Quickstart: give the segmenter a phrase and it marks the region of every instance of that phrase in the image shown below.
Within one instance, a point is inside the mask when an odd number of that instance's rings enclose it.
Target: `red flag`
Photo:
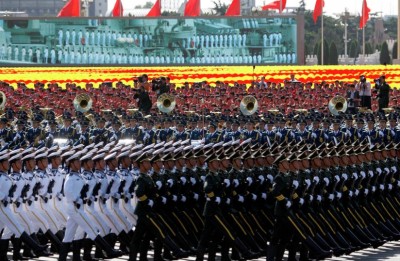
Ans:
[[[231,4],[227,10],[225,14],[227,16],[240,16],[241,12],[240,0],[233,0]]]
[[[322,0],[317,0],[315,6],[313,14],[314,23],[316,23],[318,19],[318,17],[322,15],[323,13],[324,1]]]
[[[65,5],[60,11],[57,16],[60,17],[79,17],[80,15],[80,0],[70,0],[70,1],[65,4]]]
[[[114,17],[123,16],[123,8],[121,0],[117,0],[112,11],[112,16]]]
[[[147,15],[147,17],[157,17],[161,16],[161,0],[157,0]]]
[[[369,14],[371,10],[369,9],[367,5],[367,1],[365,0],[363,1],[362,14],[360,20],[359,28],[361,29],[365,27],[367,23],[367,22],[369,19]]]
[[[189,0],[186,5],[185,8],[184,12],[184,16],[199,16],[201,12],[200,4],[200,0]]]
[[[282,13],[282,12],[286,7],[286,0],[275,0],[275,1],[262,7],[262,10],[274,9],[279,10],[280,13]],[[282,10],[279,9],[282,7]]]

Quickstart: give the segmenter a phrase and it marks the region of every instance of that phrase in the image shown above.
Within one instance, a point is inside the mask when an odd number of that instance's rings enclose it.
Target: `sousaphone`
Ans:
[[[343,113],[347,110],[348,104],[346,98],[345,98],[342,96],[334,96],[329,102],[328,106],[331,113],[335,115],[339,115],[339,112],[343,112]]]
[[[166,93],[165,93],[161,95],[160,95],[157,100],[157,106],[160,111],[165,113],[169,113],[174,110],[174,109],[176,105],[176,101],[174,96]]]
[[[258,107],[258,102],[256,98],[254,96],[248,95],[243,98],[240,103],[240,109],[243,114],[247,116],[250,115],[254,114],[257,111]]]
[[[75,110],[84,113],[90,110],[92,106],[93,101],[89,95],[84,93],[77,95],[74,100],[73,103]]]

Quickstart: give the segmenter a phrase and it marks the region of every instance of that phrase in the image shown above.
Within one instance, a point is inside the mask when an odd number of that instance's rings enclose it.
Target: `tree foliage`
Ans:
[[[332,65],[338,65],[338,55],[339,57],[337,49],[335,42],[331,42],[329,49],[329,64]]]
[[[389,51],[387,42],[384,42],[382,45],[380,56],[380,64],[387,65],[385,64],[390,64],[391,61]]]
[[[215,1],[217,0],[213,1],[214,7],[212,9],[212,13],[215,15],[225,15],[226,12],[228,8],[228,5],[224,3],[221,2],[221,0]]]
[[[397,51],[398,46],[398,42],[396,41],[394,44],[392,52],[392,59],[398,59],[398,49]]]
[[[329,45],[325,38],[324,40],[324,44],[323,49],[324,53],[323,55],[324,65],[329,64]],[[318,58],[318,64],[321,65],[322,63],[321,57],[321,53],[322,49],[320,44],[319,47],[317,56]]]

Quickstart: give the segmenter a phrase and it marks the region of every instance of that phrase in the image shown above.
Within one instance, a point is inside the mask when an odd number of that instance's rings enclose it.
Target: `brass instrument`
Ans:
[[[157,100],[157,106],[160,111],[165,113],[169,113],[173,111],[176,105],[176,101],[174,96],[166,93],[160,95]]]
[[[4,110],[6,102],[7,101],[6,96],[4,92],[0,91],[0,110]]]
[[[254,114],[257,111],[258,107],[258,102],[256,98],[254,96],[248,95],[243,98],[240,103],[240,109],[243,114],[247,116],[250,115]]]
[[[346,99],[342,96],[334,96],[329,102],[328,107],[331,113],[335,115],[339,115],[339,112],[344,112],[347,110],[348,104]]]
[[[77,95],[74,100],[73,103],[75,110],[84,113],[90,110],[92,106],[93,101],[89,95],[84,93]]]
[[[86,117],[90,122],[92,125],[92,126],[96,126],[95,116],[93,114],[89,114],[87,115],[86,116]]]

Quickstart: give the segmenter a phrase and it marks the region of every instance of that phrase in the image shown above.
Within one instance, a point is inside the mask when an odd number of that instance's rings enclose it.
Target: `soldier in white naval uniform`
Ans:
[[[121,251],[116,251],[100,236],[97,228],[90,221],[83,209],[83,203],[82,194],[86,194],[87,188],[84,181],[79,172],[81,168],[80,153],[75,153],[67,159],[66,162],[70,170],[65,180],[64,187],[64,191],[67,202],[66,210],[68,217],[65,234],[63,241],[63,246],[60,252],[59,261],[66,261],[68,252],[72,241],[74,238],[78,226],[82,228],[90,239],[95,241],[96,244],[105,251],[108,258],[113,258],[121,256]]]

